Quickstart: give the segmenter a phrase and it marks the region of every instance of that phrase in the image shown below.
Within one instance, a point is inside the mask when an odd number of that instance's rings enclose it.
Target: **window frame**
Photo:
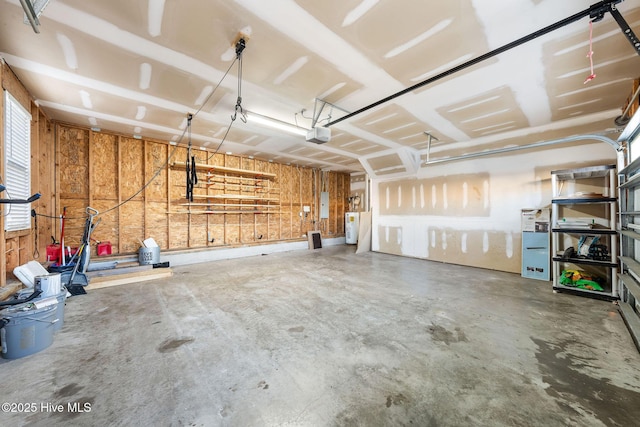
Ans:
[[[0,194],[0,198],[7,199],[29,199],[31,191],[31,113],[5,88],[3,97],[4,103],[4,144],[3,148],[4,158],[4,174],[2,183],[5,187],[4,192]],[[31,228],[31,204],[9,204],[4,204],[3,214],[4,218],[4,230],[8,232],[25,230]]]

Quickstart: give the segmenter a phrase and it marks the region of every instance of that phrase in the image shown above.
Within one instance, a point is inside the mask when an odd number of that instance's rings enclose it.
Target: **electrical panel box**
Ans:
[[[329,193],[327,192],[321,192],[320,197],[320,219],[325,219],[329,218]]]

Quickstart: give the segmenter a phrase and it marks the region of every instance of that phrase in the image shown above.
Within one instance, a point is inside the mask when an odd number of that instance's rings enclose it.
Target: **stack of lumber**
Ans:
[[[92,290],[121,285],[164,278],[172,276],[173,272],[171,268],[155,268],[151,265],[139,265],[136,262],[119,265],[117,268],[87,272],[86,274],[89,279],[89,284],[85,290]]]

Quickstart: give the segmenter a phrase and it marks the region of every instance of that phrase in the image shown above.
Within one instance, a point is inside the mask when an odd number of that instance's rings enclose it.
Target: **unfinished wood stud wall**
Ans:
[[[67,245],[77,245],[82,234],[86,207],[91,206],[100,212],[100,222],[93,234],[95,241],[111,241],[113,253],[137,253],[141,240],[152,236],[164,250],[256,244],[302,238],[311,230],[320,230],[327,238],[344,235],[344,215],[350,179],[349,174],[328,172],[256,159],[192,149],[198,165],[198,183],[194,188],[194,203],[187,204],[185,167],[188,151],[187,147],[171,145],[161,141],[143,140],[102,132],[97,132],[58,122],[57,127],[59,199],[58,210],[66,206],[69,219],[64,227]],[[237,202],[229,201],[221,205],[233,206],[235,202],[239,208],[227,208],[229,213],[205,212],[215,203],[208,198],[222,192],[243,198],[259,198],[261,193],[270,201]],[[215,172],[207,171],[209,165],[256,173],[273,174],[269,179],[253,178],[226,172],[217,178],[225,184],[213,184]],[[321,173],[331,198],[330,219],[319,221],[319,196]],[[242,203],[256,204],[256,212],[247,212]],[[312,211],[304,215],[303,206],[309,206]]]

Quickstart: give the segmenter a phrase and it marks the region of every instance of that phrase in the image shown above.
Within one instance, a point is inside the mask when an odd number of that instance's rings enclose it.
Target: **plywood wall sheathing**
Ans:
[[[177,210],[175,205],[177,201],[186,201],[185,197],[186,191],[186,185],[185,187],[186,179],[185,170],[180,168],[169,168],[169,173],[171,181],[170,192],[169,196],[172,203],[172,211]],[[185,161],[187,154],[187,149],[182,147],[170,147],[171,151],[173,155],[170,161],[171,163],[175,161]]]
[[[89,146],[88,131],[84,129],[80,129],[62,126],[59,126],[57,140],[59,149],[58,166],[60,185],[60,199],[84,199],[88,201],[89,197]]]
[[[264,167],[264,171],[275,174],[276,174],[277,178],[271,182],[275,187],[271,193],[279,199],[276,210],[277,213],[267,215],[267,240],[278,240],[282,239],[281,229],[282,207],[283,199],[282,180],[280,164],[269,162],[262,162]]]
[[[92,164],[90,165],[92,170],[91,185],[92,198],[95,200],[110,200],[116,204],[118,200],[118,156],[117,137],[114,135],[92,132],[90,145]]]
[[[71,174],[60,167],[58,171],[61,188],[68,188],[58,203],[69,208],[68,217],[77,218],[68,220],[68,236],[74,244],[79,242],[86,216],[84,210],[89,203],[97,210],[104,213],[93,237],[101,241],[110,241],[114,253],[136,253],[140,245],[138,239],[153,237],[163,249],[199,248],[298,239],[317,226],[314,222],[316,215],[318,183],[313,182],[320,173],[311,169],[220,153],[214,155],[202,150],[193,150],[197,163],[228,167],[243,170],[267,172],[276,175],[272,179],[250,176],[239,176],[231,172],[211,172],[215,177],[208,176],[206,168],[198,168],[198,182],[193,194],[200,197],[190,204],[185,200],[186,180],[184,167],[171,167],[172,162],[186,162],[188,148],[155,141],[143,140],[97,132],[65,125],[58,130],[60,151],[59,159],[73,158],[74,164],[81,166]],[[208,196],[245,196],[244,200],[208,198]],[[299,217],[303,206],[311,206],[312,210],[306,218]],[[211,212],[212,209],[228,209],[228,213]],[[90,178],[85,181],[72,179],[80,175]],[[259,200],[267,197],[273,201]],[[66,159],[65,168],[71,162]],[[335,203],[335,211],[341,204]]]
[[[145,189],[145,199],[148,201],[162,202],[167,200],[167,187],[166,183],[167,177],[167,172],[166,161],[168,153],[168,146],[164,144],[152,142],[146,142],[145,149],[145,182],[149,183]]]
[[[169,230],[169,240],[171,243],[171,248],[188,248],[188,235],[189,215],[185,213],[186,214],[171,214],[171,226]]]
[[[64,222],[64,242],[66,246],[77,247],[80,245],[84,231],[86,219],[87,217],[86,210],[88,199],[67,199],[63,201],[66,210],[66,214]]]
[[[145,207],[145,229],[144,236],[147,238],[152,237],[160,247],[161,249],[165,249],[169,248],[169,230],[168,217],[166,210],[166,203],[163,201],[147,201]]]
[[[232,245],[240,243],[241,234],[240,229],[240,214],[224,214],[226,222],[225,223],[225,243]]]
[[[256,239],[256,225],[255,223],[257,214],[250,213],[248,214],[241,214],[240,217],[241,224],[240,235],[240,243],[253,243]]]
[[[137,253],[140,246],[139,239],[143,239],[150,236],[145,236],[144,219],[144,201],[135,199],[123,204],[120,208],[120,237],[119,242],[122,253]]]
[[[188,248],[194,248],[203,247],[207,246],[207,215],[191,215],[190,222],[189,237]]]
[[[224,215],[206,215],[209,220],[208,234],[209,246],[220,246],[225,244],[224,238],[225,234],[225,228],[224,224],[225,222]]]
[[[137,193],[145,185],[144,148],[144,143],[140,140],[132,138],[126,138],[124,137],[120,139],[120,171],[121,175],[120,184],[121,198],[125,200],[132,197],[132,200],[144,200],[144,192]]]
[[[269,239],[268,228],[268,220],[269,214],[257,214],[253,216],[255,216],[254,238],[255,241],[265,241]]]
[[[96,255],[96,242],[110,242],[112,247],[112,253],[115,254],[119,253],[119,238],[120,234],[118,218],[118,208],[114,209],[117,201],[109,200],[100,200],[94,199],[91,207],[95,209],[100,213],[96,221],[97,224],[91,236],[92,239],[96,239],[92,243],[92,254]]]

